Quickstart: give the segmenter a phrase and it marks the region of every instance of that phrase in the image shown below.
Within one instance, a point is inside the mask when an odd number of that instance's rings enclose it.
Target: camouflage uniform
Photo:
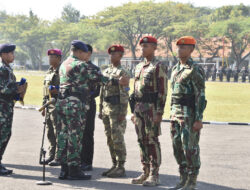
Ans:
[[[47,135],[50,145],[49,150],[49,158],[50,156],[53,160],[54,159],[56,150],[56,143],[56,122],[55,124],[56,119],[56,115],[55,104],[51,104],[48,108],[46,113],[46,117]],[[58,94],[50,94],[49,91],[49,86],[51,85],[55,86],[59,86],[60,82],[59,73],[59,65],[57,69],[53,69],[53,67],[50,67],[45,76],[44,83],[43,101],[43,105],[49,101],[51,97],[57,99]]]
[[[116,66],[111,65],[106,69],[104,70],[103,75],[108,78],[109,78],[110,82],[105,85],[101,86],[100,101],[100,108],[99,110],[102,114],[102,118],[104,125],[105,129],[105,133],[107,137],[107,142],[112,160],[114,166],[119,165],[123,167],[126,160],[126,148],[124,140],[124,136],[126,127],[126,118],[120,122],[118,119],[119,116],[122,115],[126,116],[127,112],[127,108],[129,95],[126,87],[119,85],[118,79],[122,76],[129,76],[129,73],[120,65]],[[107,173],[108,175],[111,171]]]
[[[185,66],[179,63],[173,68],[171,79],[172,94],[171,99],[171,113],[170,117],[171,121],[171,134],[173,145],[174,155],[179,166],[179,171],[182,177],[187,177],[187,175],[197,177],[200,167],[200,151],[199,144],[200,132],[194,132],[192,128],[195,121],[202,121],[203,117],[203,112],[205,108],[206,104],[205,95],[205,75],[204,71],[200,65],[194,64],[192,59],[190,58]]]
[[[135,126],[139,144],[141,156],[141,160],[143,167],[144,173],[147,173],[147,175],[154,176],[158,178],[159,173],[159,169],[161,162],[161,154],[160,143],[158,137],[161,133],[160,123],[154,123],[153,120],[157,113],[158,114],[162,115],[164,112],[165,103],[167,94],[167,67],[163,64],[154,58],[148,63],[146,59],[142,62],[137,65],[135,71],[134,93],[136,102],[134,113],[135,117]],[[151,170],[149,174],[150,165],[151,163]]]
[[[11,132],[13,117],[14,97],[16,96],[17,92],[16,78],[10,66],[2,62],[0,62],[0,165],[1,163],[2,157],[6,148],[8,143],[11,136]]]
[[[86,115],[87,108],[86,104],[89,94],[88,84],[90,79],[93,82],[98,82],[101,80],[100,73],[96,72],[96,70],[87,70],[88,66],[86,62],[81,61],[74,56],[70,56],[62,63],[59,71],[60,75],[60,91],[57,103],[56,104],[57,116],[58,138],[58,144],[57,159],[62,165],[75,166],[80,167],[81,163],[81,156],[83,132],[85,127]]]

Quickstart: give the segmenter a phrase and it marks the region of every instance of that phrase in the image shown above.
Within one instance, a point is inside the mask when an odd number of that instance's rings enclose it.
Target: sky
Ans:
[[[82,15],[90,16],[95,14],[100,11],[101,11],[110,6],[119,6],[125,3],[130,2],[139,2],[142,0],[0,0],[0,10],[5,10],[9,14],[24,14],[28,15],[30,9],[41,18],[48,20],[53,20],[60,17],[63,7],[67,4],[72,4],[72,6],[80,11]],[[220,7],[224,5],[239,5],[241,2],[245,5],[250,5],[250,0],[171,0],[173,1],[185,3],[191,3],[195,6],[206,6],[211,8],[215,8]],[[169,0],[155,0],[155,2],[163,2]]]

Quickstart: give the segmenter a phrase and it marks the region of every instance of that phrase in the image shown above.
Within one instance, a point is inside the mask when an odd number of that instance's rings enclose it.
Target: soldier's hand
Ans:
[[[129,86],[129,82],[130,78],[127,76],[121,76],[119,79],[119,84],[122,86]]]
[[[102,120],[102,115],[101,112],[98,116],[98,118]]]
[[[127,116],[123,115],[119,115],[118,117],[118,121],[122,121],[126,119],[125,117]]]
[[[18,84],[17,88],[18,90],[17,89],[17,93],[22,94],[20,93],[25,93],[27,88],[27,83],[24,84],[19,86]]]
[[[58,94],[58,90],[54,88],[54,89],[48,91],[52,94]]]
[[[162,114],[156,114],[156,115],[153,120],[155,124],[156,123],[160,123],[162,120]]]
[[[195,121],[193,127],[193,131],[196,132],[200,131],[203,127],[202,121]]]
[[[42,116],[45,116],[45,109],[41,112]]]
[[[131,120],[134,125],[135,123],[135,118],[134,113],[131,117]]]

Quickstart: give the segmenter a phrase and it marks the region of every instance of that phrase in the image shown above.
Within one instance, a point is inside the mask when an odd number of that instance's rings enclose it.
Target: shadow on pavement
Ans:
[[[117,179],[113,179],[107,178],[100,174],[108,168],[94,168],[93,171],[87,173],[92,174],[92,180],[85,181],[81,181],[75,180],[76,181],[64,180],[59,180],[57,177],[60,171],[60,167],[52,167],[46,166],[46,174],[49,173],[55,177],[46,177],[46,180],[53,182],[54,186],[59,186],[63,184],[68,186],[70,189],[70,187],[79,189],[84,188],[92,188],[104,190],[130,190],[145,189],[149,189],[140,185],[135,185],[129,184],[131,179],[140,175],[142,173],[135,171],[128,171],[125,173],[128,175],[121,180],[126,181],[126,183],[120,183],[121,178]],[[41,171],[41,175],[37,176],[25,175],[19,174],[15,174],[15,170],[13,175],[8,176],[17,179],[24,179],[29,180],[38,181],[42,180],[42,166],[17,165],[15,164],[5,164],[6,167],[20,169],[20,170]],[[154,187],[154,189],[165,190],[174,185],[178,182],[179,177],[177,176],[162,174],[160,174],[161,185]],[[229,187],[198,181],[197,188],[201,190],[246,190],[244,189],[237,189]],[[109,181],[105,181],[105,177],[107,180]]]

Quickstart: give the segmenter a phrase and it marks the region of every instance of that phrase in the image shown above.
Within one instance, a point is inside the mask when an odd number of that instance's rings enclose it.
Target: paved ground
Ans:
[[[100,175],[105,169],[110,167],[111,163],[102,124],[99,119],[96,120],[95,143],[94,170],[90,172],[93,176],[93,179],[89,181],[62,181],[57,179],[59,168],[46,167],[46,179],[53,182],[53,186],[39,186],[35,183],[42,179],[42,167],[38,164],[42,133],[42,125],[43,119],[37,111],[15,109],[13,128],[13,133],[2,162],[9,168],[14,169],[14,175],[6,177],[0,177],[0,190],[12,190],[61,189],[90,189],[113,190],[126,190],[149,189],[141,186],[130,184],[130,179],[139,175],[141,170],[139,154],[139,150],[136,139],[135,131],[131,122],[128,122],[127,130],[125,136],[127,147],[127,161],[126,165],[127,173],[127,177],[120,179],[115,179],[105,178]],[[201,140],[201,157],[202,165],[199,177],[198,188],[204,190],[223,190],[250,189],[250,126],[222,126],[206,125],[202,131]],[[160,173],[161,185],[153,189],[165,190],[176,183],[178,179],[178,169],[172,153],[171,141],[169,133],[169,123],[163,123],[162,128],[163,135],[160,138],[162,150],[162,163]]]

